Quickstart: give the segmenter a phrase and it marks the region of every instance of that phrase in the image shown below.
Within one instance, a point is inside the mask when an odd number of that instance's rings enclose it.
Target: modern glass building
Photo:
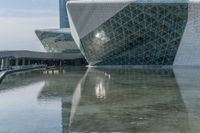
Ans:
[[[72,37],[70,28],[63,28],[59,29],[41,29],[35,30],[35,32],[37,36],[47,52],[56,53],[63,53],[61,52],[68,53],[81,53],[79,49],[74,41],[74,39]]]
[[[71,35],[70,29],[68,28],[63,28],[61,29],[54,29],[40,30],[36,30],[35,32],[45,49],[47,51],[53,53],[63,53],[61,52],[68,53],[80,53],[80,51],[74,41]]]
[[[77,1],[73,0],[68,2],[67,8],[72,35],[81,51],[90,65],[194,65],[200,65],[200,1],[198,0],[87,0]]]
[[[76,44],[75,44],[74,40],[71,35],[71,31],[69,27],[69,24],[67,15],[66,4],[67,0],[59,0],[59,4],[60,22],[60,28],[58,29],[44,29],[36,30],[35,32],[37,36],[41,42],[47,52],[56,53],[63,53],[61,52],[68,53],[80,53],[80,51]]]

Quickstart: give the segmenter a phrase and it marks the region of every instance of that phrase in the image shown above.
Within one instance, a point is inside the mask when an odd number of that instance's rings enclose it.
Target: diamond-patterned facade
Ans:
[[[63,30],[58,30],[54,29],[52,30],[36,30],[36,34],[46,50],[49,52],[56,53],[62,53],[60,52],[69,53],[80,53],[80,51],[76,44],[75,43],[73,38],[72,37],[71,32],[70,32],[65,29],[62,31]]]
[[[90,65],[172,65],[178,49],[185,27],[187,22],[188,14],[188,3],[131,3],[107,21],[105,22],[92,32],[87,35],[81,39],[81,49]]]

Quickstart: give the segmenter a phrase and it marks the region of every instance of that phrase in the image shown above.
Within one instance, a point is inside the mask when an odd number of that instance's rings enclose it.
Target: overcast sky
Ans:
[[[34,32],[35,29],[56,28],[60,27],[59,26],[59,19],[58,15],[59,13],[58,8],[59,4],[58,0],[0,0],[0,50],[27,50],[40,51],[44,51],[44,49],[36,36]]]

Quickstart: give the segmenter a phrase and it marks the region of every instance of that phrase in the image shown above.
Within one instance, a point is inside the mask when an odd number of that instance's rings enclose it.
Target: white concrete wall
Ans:
[[[75,42],[79,49],[80,49],[80,38],[79,37],[75,26],[70,13],[69,14],[69,10],[67,7],[68,12],[67,10],[68,14],[68,19],[70,26],[71,30],[71,34]]]
[[[108,2],[110,1],[104,2],[84,2],[86,3],[74,1],[69,1],[67,5],[68,15],[71,24],[70,25],[72,29],[72,30],[76,30],[79,37],[80,38],[84,37],[86,35],[98,27],[103,23],[113,16],[118,12],[128,5],[130,3],[129,1],[113,2]],[[74,28],[76,29],[73,29]]]
[[[189,6],[188,16],[188,20],[185,31],[182,38],[177,54],[175,59],[174,64],[176,66],[200,66],[200,2],[190,2],[188,6]]]

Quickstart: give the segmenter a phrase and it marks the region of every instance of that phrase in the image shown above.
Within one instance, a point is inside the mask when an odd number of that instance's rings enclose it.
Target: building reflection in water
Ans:
[[[60,98],[61,102],[62,124],[62,132],[65,133],[69,132],[70,122],[71,118],[72,120],[73,112],[75,113],[76,107],[78,103],[80,100],[80,92],[81,86],[80,88],[82,77],[84,76],[86,69],[87,68],[81,68],[79,69],[75,69],[64,71],[63,70],[63,75],[57,75],[55,79],[55,76],[53,76],[52,79],[47,79],[44,87],[40,93],[38,99],[43,100],[47,100],[51,99]]]
[[[185,75],[179,75],[180,77],[174,75],[178,73],[185,74],[180,69],[176,70],[164,69],[99,69],[89,68],[87,71],[78,82],[73,93],[73,96],[66,95],[62,95],[62,121],[63,133],[68,132],[141,132],[145,133],[154,132],[168,132],[177,133],[175,132],[187,133],[199,131],[199,127],[194,126],[194,119],[190,115],[187,108],[191,106],[191,102],[187,104],[188,98],[183,97],[185,90],[181,88],[180,78],[184,83],[186,79],[181,79]],[[200,123],[196,118],[196,123]],[[196,82],[195,84],[200,84]]]
[[[105,99],[106,97],[106,92],[104,84],[103,86],[103,82],[101,79],[98,84],[97,82],[96,88],[95,86],[96,93],[96,97],[101,99]]]
[[[178,83],[183,100],[187,109],[189,120],[189,125],[190,129],[189,132],[192,133],[199,133],[200,131],[200,93],[200,69],[198,68],[189,68],[185,69],[183,68],[181,69],[174,69],[174,71],[177,83]]]
[[[38,78],[29,79],[25,78],[26,83],[43,79],[46,83],[38,96],[38,101],[41,102],[44,100],[59,99],[62,103],[61,107],[62,109],[62,133],[75,132],[132,132],[147,133],[151,132],[154,133],[158,132],[181,133],[195,133],[200,132],[200,96],[200,84],[199,80],[200,74],[200,69],[173,69],[175,70],[167,69],[110,69],[90,68],[86,71],[85,69],[75,71],[73,70],[67,71],[51,76],[46,73],[41,77],[35,76]]]
[[[68,69],[63,69],[51,71],[32,71],[30,72],[13,74],[6,77],[3,81],[0,87],[0,93],[4,92],[8,92],[8,90],[13,90],[11,91],[16,92],[15,88],[19,90],[30,85],[38,84],[42,81],[43,85],[42,88],[33,88],[33,90],[38,90],[39,94],[34,94],[38,100],[37,102],[39,103],[43,103],[45,104],[40,104],[34,103],[36,107],[36,111],[38,108],[38,113],[40,113],[41,106],[48,104],[53,105],[55,105],[51,103],[56,103],[57,106],[58,105],[61,101],[62,120],[62,126],[63,132],[68,132],[69,123],[71,114],[72,105],[73,101],[72,99],[74,92],[74,91],[80,83],[79,83],[84,74],[85,74],[86,68],[66,68]],[[56,125],[49,125],[48,127],[46,124],[44,128],[49,129],[47,128],[52,129],[51,128]],[[46,110],[48,115],[50,111]],[[61,118],[58,118],[55,122],[59,120]],[[31,128],[27,129],[31,132]],[[54,109],[58,111],[60,109]],[[28,117],[26,121],[29,121]],[[15,130],[19,128],[17,126]],[[75,99],[78,96],[76,95]],[[31,113],[29,112],[27,111],[27,113]],[[54,116],[50,116],[48,117],[52,117]],[[55,131],[51,131],[49,132],[53,132]],[[44,121],[43,119],[40,120]],[[58,128],[59,130],[59,127],[55,127]],[[31,89],[30,92],[32,92]],[[59,107],[55,106],[57,108]],[[54,123],[53,121],[52,124]],[[1,131],[1,126],[0,129]],[[41,129],[36,129],[39,130]]]
[[[73,132],[145,132],[175,132],[188,133],[188,120],[187,111],[183,100],[177,83],[174,76],[173,70],[159,69],[115,69],[89,69],[88,71],[81,81],[81,91],[78,96],[80,100],[76,106],[76,111],[73,115],[69,128]],[[101,99],[105,99],[102,101]]]
[[[172,70],[170,69],[100,69],[90,68],[81,77],[77,78],[76,83],[71,87],[73,91],[68,95],[62,92],[60,96],[62,99],[62,129],[63,133],[72,132],[140,132],[144,133],[155,132],[166,132],[175,133],[179,132],[184,133],[191,133],[200,131],[200,128],[196,125],[200,124],[199,117],[200,119],[200,113],[196,110],[200,109],[200,104],[193,99],[199,100],[197,94],[200,93],[200,83],[193,80],[193,84],[189,84],[193,76],[199,72],[187,71],[179,69]],[[182,86],[186,86],[196,91],[196,95],[192,98],[193,94],[188,95],[188,89]],[[192,114],[196,111],[196,117]],[[198,74],[196,78],[197,81]],[[54,88],[52,94],[55,90]]]
[[[97,77],[96,82],[95,90],[96,94],[96,98],[99,99],[106,99],[106,92],[109,87],[109,81],[111,77],[110,78],[110,74],[107,74],[105,71],[104,73],[104,77],[103,78],[101,77]]]

